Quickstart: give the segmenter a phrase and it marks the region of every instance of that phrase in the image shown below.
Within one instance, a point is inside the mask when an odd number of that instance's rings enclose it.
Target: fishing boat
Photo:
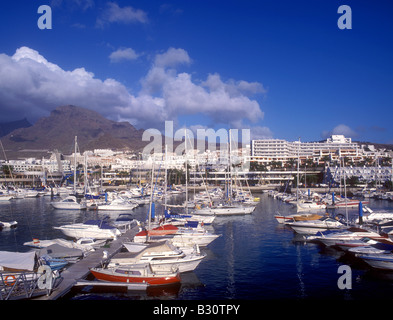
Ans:
[[[59,201],[52,201],[50,204],[56,209],[79,210],[83,210],[87,209],[87,207],[86,203],[82,202],[78,202],[75,196],[69,196]]]
[[[342,229],[345,227],[344,224],[337,220],[333,219],[329,217],[323,217],[323,218],[316,220],[312,220],[298,221],[290,223],[286,223],[296,232],[302,234],[316,234],[319,232],[329,230]]]
[[[140,263],[136,264],[115,267],[105,268],[93,268],[89,270],[94,276],[98,280],[110,282],[137,283],[147,283],[151,286],[157,286],[179,284],[180,280],[179,271],[171,268],[167,270],[153,270],[153,269],[150,263]]]
[[[65,225],[58,227],[54,227],[54,228],[62,231],[66,236],[79,239],[80,238],[108,239],[113,239],[122,234],[118,229],[108,223],[105,218],[101,220],[89,220],[83,223],[80,223]]]

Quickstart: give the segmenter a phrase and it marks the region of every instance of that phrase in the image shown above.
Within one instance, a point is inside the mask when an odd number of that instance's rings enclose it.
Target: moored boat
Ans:
[[[370,254],[358,255],[357,257],[361,259],[373,268],[387,270],[393,270],[393,253],[389,252],[384,252],[386,253]]]
[[[312,213],[296,213],[298,214],[286,215],[282,215],[278,214],[274,216],[278,223],[287,223],[297,221],[312,220],[316,220],[322,218],[323,216],[318,214]]]
[[[107,202],[100,204],[97,205],[97,209],[103,211],[125,211],[132,210],[137,207],[138,207],[138,204],[134,203],[118,198],[119,199],[116,199],[112,200],[114,201]]]
[[[346,240],[359,240],[366,237],[370,239],[377,240],[381,240],[388,239],[387,235],[382,235],[376,232],[361,228],[355,227],[351,227],[341,232],[333,232],[326,235],[321,232],[321,235],[315,239],[327,246],[333,246]]]
[[[87,206],[85,202],[78,202],[75,196],[69,196],[59,201],[52,201],[50,204],[56,209],[79,210],[83,210],[87,209]]]
[[[302,234],[315,234],[321,231],[340,229],[342,229],[346,226],[337,220],[333,219],[329,217],[323,217],[323,218],[316,220],[297,221],[292,223],[288,223],[287,226],[288,225],[296,232]]]
[[[179,284],[181,282],[178,270],[174,270],[170,268],[169,270],[153,270],[150,263],[140,263],[136,264],[116,267],[104,268],[93,268],[89,270],[94,276],[97,280],[113,282],[136,283],[147,283],[151,286],[155,286]]]
[[[65,235],[70,237],[79,239],[80,238],[108,239],[113,239],[122,234],[118,229],[110,225],[103,219],[101,220],[89,220],[83,223],[79,223],[67,225],[65,225],[58,227],[54,227],[54,228],[62,231]]]
[[[129,252],[122,252],[115,255],[109,262],[108,267],[120,266],[144,262],[149,262],[155,270],[162,268],[167,268],[171,266],[175,268],[178,266],[179,272],[184,272],[193,271],[206,256],[206,253],[200,253],[198,249],[194,250],[193,252],[187,253],[180,249],[172,245],[168,240],[164,242],[153,243],[146,247],[137,254],[133,254]]]

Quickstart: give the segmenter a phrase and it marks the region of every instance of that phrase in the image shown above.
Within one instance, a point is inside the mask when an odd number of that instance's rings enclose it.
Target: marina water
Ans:
[[[142,292],[120,292],[106,289],[99,292],[91,286],[73,291],[63,299],[82,300],[133,300],[137,299],[194,300],[240,299],[249,300],[296,300],[319,299],[350,300],[373,299],[393,299],[393,273],[372,270],[361,262],[350,258],[341,251],[324,247],[316,243],[304,242],[287,226],[278,224],[274,218],[275,213],[288,214],[294,213],[294,207],[272,198],[265,194],[254,194],[261,199],[252,215],[238,216],[218,216],[208,229],[214,233],[223,235],[210,244],[207,248],[203,248],[207,255],[194,272],[181,274],[182,282],[181,287]],[[65,237],[60,231],[52,228],[56,226],[109,216],[115,220],[119,213],[88,211],[55,210],[50,205],[50,197],[18,199],[0,203],[0,221],[16,220],[18,224],[17,228],[0,230],[0,250],[24,252],[31,250],[22,244],[35,238],[42,240]],[[337,284],[339,277],[338,269],[340,265],[350,265],[352,272],[352,289],[340,290]],[[393,202],[371,199],[369,206],[372,210],[384,209],[393,210]],[[145,221],[148,205],[135,208],[132,212],[137,220]],[[348,214],[353,217],[357,214],[357,208],[350,208]],[[184,200],[184,196],[179,195],[174,199],[179,203]],[[345,209],[340,209],[340,213],[345,213]],[[157,214],[161,206],[157,205]]]

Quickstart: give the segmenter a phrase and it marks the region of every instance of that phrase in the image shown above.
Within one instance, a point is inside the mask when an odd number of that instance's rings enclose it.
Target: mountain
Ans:
[[[19,128],[26,128],[32,126],[32,125],[25,117],[24,119],[15,121],[0,123],[0,137],[2,137],[15,130]]]
[[[86,150],[103,149],[141,150],[148,142],[142,141],[142,135],[144,130],[138,130],[127,122],[118,122],[107,119],[97,112],[87,109],[71,105],[61,106],[52,111],[48,117],[41,118],[32,126],[25,128],[19,128],[2,137],[2,142],[8,159],[15,159],[25,157],[39,157],[46,156],[55,149],[64,154],[71,154],[74,150],[74,144],[75,136],[77,136],[79,149],[82,152]]]

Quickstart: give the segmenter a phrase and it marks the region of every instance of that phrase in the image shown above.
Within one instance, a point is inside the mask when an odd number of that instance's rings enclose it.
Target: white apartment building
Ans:
[[[59,167],[57,160],[48,159],[41,159],[30,158],[25,160],[14,160],[2,161],[2,166],[8,166],[12,168],[12,172],[19,173],[25,173],[36,172],[41,173],[45,171],[51,173],[57,172]],[[65,171],[70,170],[70,162],[67,160],[61,160],[62,166]]]

